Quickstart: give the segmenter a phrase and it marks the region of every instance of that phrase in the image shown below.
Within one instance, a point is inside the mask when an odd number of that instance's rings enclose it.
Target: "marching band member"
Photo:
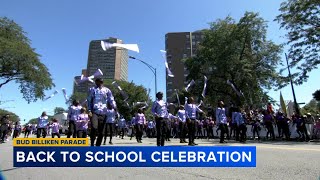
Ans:
[[[121,114],[120,119],[118,125],[119,125],[121,136],[122,136],[121,139],[124,139],[125,130],[126,126],[126,121],[122,115]]]
[[[228,134],[228,130],[227,121],[226,111],[224,107],[224,103],[221,99],[218,103],[218,106],[216,110],[216,121],[217,125],[221,132],[220,133],[220,143],[226,143],[226,141],[224,141],[224,138],[225,134]]]
[[[199,145],[194,142],[195,137],[196,123],[196,118],[197,112],[203,113],[203,111],[202,110],[198,108],[196,104],[194,104],[194,100],[192,96],[190,99],[186,98],[185,107],[186,116],[187,120],[187,126],[189,131],[188,132],[189,137],[189,141],[188,145],[192,146],[197,145]]]
[[[130,136],[130,140],[132,140],[132,138],[135,134],[135,125],[136,121],[135,117],[132,117],[130,124],[131,133]]]
[[[85,108],[81,108],[81,109],[80,113],[76,122],[77,136],[77,138],[85,138],[87,137],[87,133],[89,118],[88,114],[86,114],[86,110]]]
[[[110,140],[109,138],[109,143],[110,145],[114,144],[112,142],[112,138],[114,129],[114,125],[117,113],[110,102],[107,102],[107,109],[105,110],[106,112],[105,111],[106,117],[105,130],[104,145],[106,144],[107,134],[108,131],[106,130],[109,130],[109,134]]]
[[[180,106],[176,116],[178,117],[179,121],[179,133],[180,143],[187,143],[185,139],[186,133],[186,113],[184,109],[184,107],[185,106],[181,105]]]
[[[96,138],[96,134],[98,134],[98,137],[96,142],[96,146],[101,146],[102,141],[103,137],[103,131],[105,124],[105,114],[106,112],[104,110],[107,105],[107,101],[108,102],[112,105],[115,110],[116,108],[116,104],[113,96],[111,90],[103,86],[103,81],[101,78],[97,78],[95,81],[96,86],[89,89],[89,95],[87,99],[88,105],[89,115],[92,115],[91,120],[91,132],[90,134],[91,146],[94,146],[94,143]]]
[[[149,138],[153,138],[155,135],[155,131],[154,127],[155,129],[155,124],[153,120],[150,120],[148,123],[147,133],[148,137]]]
[[[238,107],[235,113],[235,121],[237,124],[237,133],[236,137],[240,140],[240,142],[245,142],[246,140],[246,135],[247,129],[246,125],[245,120],[242,113],[241,112],[241,111]],[[240,135],[240,139],[239,139],[239,135]]]
[[[142,110],[143,109],[139,109],[135,119],[136,121],[135,125],[136,133],[136,138],[138,143],[142,143],[143,127],[146,123],[146,119],[144,114]]]
[[[157,146],[164,146],[165,142],[166,135],[167,129],[167,124],[166,126],[168,119],[167,120],[168,114],[167,106],[166,102],[161,98],[163,98],[163,94],[162,92],[158,92],[156,95],[157,100],[155,101],[154,102],[152,108],[152,113],[154,114],[156,122],[157,140]]]
[[[26,138],[28,138],[31,132],[31,136],[32,135],[31,131],[32,127],[31,124],[27,124],[25,127],[24,138],[28,137]]]
[[[214,131],[213,133],[214,122],[212,118],[210,118],[208,122],[208,130],[207,135],[209,140],[210,138],[214,139]]]
[[[52,121],[54,122],[50,125],[52,129],[52,138],[56,137],[55,136],[56,134],[59,139],[60,137],[60,135],[59,130],[61,126],[58,121],[57,119],[53,119]]]
[[[21,132],[21,127],[20,122],[16,122],[15,125],[12,139],[19,137],[19,136]]]
[[[42,133],[42,137],[45,138],[47,134],[46,130],[47,130],[48,121],[48,117],[46,113],[47,112],[43,112],[41,116],[38,118],[37,131],[37,138],[41,138],[40,137]]]
[[[71,107],[70,105],[68,112],[68,117],[67,115],[69,122],[68,133],[67,138],[70,138],[72,136],[74,138],[78,137],[77,136],[76,122],[80,113],[82,107],[79,102],[80,101],[75,100],[74,99]]]
[[[1,118],[0,135],[0,139],[1,137],[0,143],[5,143],[5,138],[8,132],[9,122],[9,118],[10,116],[8,115],[6,115]]]
[[[168,120],[166,122],[166,141],[171,141],[170,138],[171,137],[172,123],[175,119],[176,119],[178,118],[170,113],[169,112],[167,118]]]

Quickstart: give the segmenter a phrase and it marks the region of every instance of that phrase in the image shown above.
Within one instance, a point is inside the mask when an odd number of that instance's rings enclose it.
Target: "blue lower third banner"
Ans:
[[[256,147],[252,146],[199,146],[195,147],[177,146],[152,147],[150,146],[128,146],[124,147],[115,146],[107,147],[14,147],[14,167],[256,167]]]

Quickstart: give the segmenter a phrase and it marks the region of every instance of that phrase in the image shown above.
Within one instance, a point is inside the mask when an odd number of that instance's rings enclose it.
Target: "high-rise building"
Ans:
[[[88,75],[92,75],[97,71],[95,70],[100,69],[103,73],[102,79],[106,79],[119,80],[127,81],[128,79],[128,52],[126,49],[115,47],[108,49],[104,51],[101,46],[101,40],[94,40],[90,42],[88,60],[87,69],[87,73]],[[122,43],[122,40],[115,38],[110,38],[106,39],[102,40],[111,43]]]
[[[189,73],[187,69],[181,59],[193,57],[195,55],[197,46],[202,40],[204,36],[202,31],[196,31],[194,32],[185,32],[167,33],[165,37],[165,46],[167,53],[167,58],[168,64],[170,69],[174,75],[174,77],[168,77],[166,74],[166,89],[167,101],[170,102],[174,101],[176,98],[175,93],[175,89],[180,90],[186,87],[189,82],[186,79]]]
[[[81,78],[81,76],[75,76],[74,78],[73,93],[87,93],[88,91],[88,83],[82,83],[77,85],[75,82],[79,82]],[[85,69],[82,70],[82,75],[87,76],[87,70]]]

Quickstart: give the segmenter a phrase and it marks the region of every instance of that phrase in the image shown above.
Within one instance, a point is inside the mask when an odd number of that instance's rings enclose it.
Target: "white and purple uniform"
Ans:
[[[179,118],[175,116],[170,113],[169,112],[167,118],[170,120],[178,119]]]
[[[60,124],[57,122],[55,122],[50,125],[50,126],[52,129],[52,133],[60,134],[59,133]]]
[[[142,113],[137,113],[136,116],[135,120],[137,121],[135,123],[138,125],[142,125],[146,123],[145,115]]]
[[[105,109],[106,119],[106,123],[114,123],[115,121],[115,117],[117,113],[114,109]]]
[[[185,108],[186,116],[188,119],[195,120],[196,118],[197,112],[203,112],[202,110],[197,107],[197,105],[193,104],[185,104]]]
[[[78,105],[78,106],[71,105],[73,106],[70,106],[68,112],[68,116],[67,116],[69,121],[77,121],[78,117],[81,112],[82,106]]]
[[[182,123],[186,122],[186,114],[185,110],[178,110],[177,115],[178,118],[180,122],[184,122]]]
[[[149,121],[148,124],[148,128],[151,129],[155,127],[155,123],[153,121]]]
[[[217,124],[227,124],[227,118],[225,112],[225,108],[221,108],[219,106],[216,110],[216,120]]]
[[[122,117],[119,121],[118,126],[119,124],[119,128],[126,128],[126,120],[123,118]]]
[[[48,116],[40,116],[38,119],[37,129],[38,128],[47,128],[48,122]]]
[[[153,115],[164,118],[167,118],[168,116],[167,103],[165,101],[161,100],[157,100],[155,101],[154,102],[152,107],[152,111]]]
[[[91,87],[89,91],[89,95],[87,100],[88,102],[88,110],[93,112],[93,113],[101,115],[105,115],[106,112],[105,109],[107,106],[108,101],[114,107],[112,108],[116,108],[116,103],[113,96],[111,90],[105,87],[102,87],[101,89],[98,87]]]
[[[77,128],[75,129],[79,130],[84,131],[88,129],[88,123],[89,119],[88,114],[80,114],[78,117],[77,121],[76,122]]]
[[[236,123],[239,127],[240,125],[245,123],[243,116],[240,112],[233,112],[232,116],[233,114],[232,122]]]

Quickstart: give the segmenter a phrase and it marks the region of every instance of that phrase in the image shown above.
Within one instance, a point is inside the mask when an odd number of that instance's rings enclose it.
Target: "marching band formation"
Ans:
[[[180,106],[175,115],[170,114],[168,108],[168,103],[163,100],[163,93],[159,91],[156,95],[157,100],[152,104],[152,113],[154,116],[154,120],[147,120],[144,114],[145,108],[139,108],[131,121],[126,119],[118,113],[115,100],[109,88],[103,86],[103,81],[100,77],[95,80],[96,86],[89,89],[88,104],[88,110],[80,105],[79,101],[74,100],[68,111],[68,120],[69,124],[68,129],[67,138],[85,138],[89,136],[91,141],[91,146],[101,146],[103,141],[104,146],[109,136],[109,145],[113,144],[112,140],[113,136],[119,136],[122,140],[126,134],[131,139],[135,135],[137,143],[141,143],[145,133],[147,138],[156,138],[157,146],[164,146],[166,141],[170,141],[170,138],[179,138],[181,143],[186,143],[190,146],[198,145],[194,139],[212,139],[219,135],[220,143],[226,143],[226,140],[235,139],[236,141],[243,142],[250,138],[260,140],[263,135],[266,139],[274,140],[279,139],[290,140],[295,139],[299,141],[309,141],[312,139],[319,139],[320,135],[320,118],[319,114],[313,116],[309,113],[302,116],[294,115],[289,118],[280,111],[274,112],[271,104],[267,104],[267,109],[263,110],[254,110],[242,109],[238,107],[225,107],[224,102],[219,101],[213,115],[208,116],[196,105],[193,97],[185,97],[185,104]],[[61,127],[57,119],[50,120],[45,112],[39,117],[37,125],[27,125],[23,128],[18,121],[13,125],[10,121],[10,116],[6,115],[1,119],[0,136],[1,143],[8,141],[8,137],[12,134],[12,139],[19,137],[21,132],[24,131],[24,137],[28,137],[32,134],[36,134],[37,138],[43,137],[44,138],[49,135],[60,138],[60,134],[59,130]]]

